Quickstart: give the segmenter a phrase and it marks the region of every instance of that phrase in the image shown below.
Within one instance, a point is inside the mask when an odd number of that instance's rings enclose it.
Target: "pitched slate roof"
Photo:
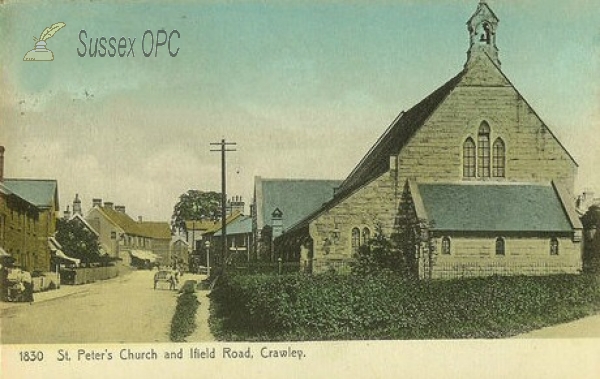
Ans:
[[[358,188],[389,170],[389,158],[393,155],[398,155],[400,151],[415,133],[424,123],[450,93],[459,83],[465,71],[463,70],[420,102],[407,111],[400,114],[356,167],[344,181],[341,185],[336,197],[341,197]]]
[[[252,218],[248,216],[241,216],[226,226],[226,231],[227,235],[248,234],[252,233]],[[213,235],[217,237],[222,235],[222,229],[220,229]]]
[[[432,223],[431,230],[478,232],[572,232],[573,228],[561,201],[553,186],[549,185],[519,184],[476,184],[472,183],[434,184],[424,184],[420,183],[416,186],[422,200],[428,220]]]
[[[238,218],[243,216],[241,212],[237,211],[234,211],[233,213],[226,217],[225,223],[228,225],[235,221]],[[214,222],[212,227],[208,229],[207,229],[205,233],[214,233],[220,230],[222,225],[222,224],[221,220]]]
[[[58,208],[57,180],[29,179],[11,179],[5,178],[3,183],[10,191],[39,208],[50,208],[54,204],[57,210]]]
[[[255,191],[258,220],[258,227],[259,229],[272,223],[272,214],[278,207],[283,213],[282,217],[284,230],[292,226],[319,208],[325,203],[333,198],[334,191],[342,182],[337,180],[295,179],[268,179],[257,177],[255,180]]]

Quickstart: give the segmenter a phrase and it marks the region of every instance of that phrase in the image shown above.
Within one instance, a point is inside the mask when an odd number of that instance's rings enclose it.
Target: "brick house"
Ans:
[[[4,178],[4,147],[0,145],[0,245],[25,271],[35,271],[48,272],[52,271],[52,252],[50,242],[56,231],[56,215],[59,208],[58,199],[58,185],[56,180],[9,178]]]
[[[422,278],[460,277],[499,274],[519,274],[576,273],[581,270],[581,224],[574,208],[574,182],[578,164],[501,70],[496,38],[499,20],[484,0],[467,23],[470,41],[466,64],[460,72],[420,102],[398,116],[340,186],[333,199],[292,227],[277,240],[281,244],[304,250],[313,272],[343,268],[378,227],[388,236],[397,231],[400,222],[408,222],[413,226],[414,250],[414,271]]]

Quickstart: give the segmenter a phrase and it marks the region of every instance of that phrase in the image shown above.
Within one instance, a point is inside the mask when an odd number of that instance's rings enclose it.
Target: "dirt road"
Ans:
[[[129,274],[110,280],[87,285],[81,291],[77,291],[66,296],[7,308],[0,311],[1,322],[0,341],[4,344],[45,343],[104,343],[169,342],[170,323],[175,309],[178,293],[167,289],[153,289],[153,271],[135,271]]]

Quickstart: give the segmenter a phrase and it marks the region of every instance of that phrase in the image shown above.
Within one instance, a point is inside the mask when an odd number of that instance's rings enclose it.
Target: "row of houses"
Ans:
[[[55,237],[59,210],[58,183],[52,179],[4,178],[4,147],[0,145],[0,257],[2,265],[16,265],[29,272],[54,272],[59,264],[79,265],[80,261],[65,254]],[[80,200],[77,194],[72,205],[72,212],[68,209],[64,213],[64,218],[78,223],[98,237],[102,253],[127,265],[134,263],[140,264],[157,263],[168,265],[187,264],[187,249],[175,255],[172,254],[174,242],[171,237],[171,230],[168,223],[138,220],[134,221],[125,211],[125,206],[115,206],[109,202],[102,203],[101,199],[94,199],[91,210],[84,217]]]

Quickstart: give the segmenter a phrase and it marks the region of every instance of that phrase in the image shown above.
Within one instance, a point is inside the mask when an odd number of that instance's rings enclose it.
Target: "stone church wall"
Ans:
[[[571,238],[557,238],[559,246],[558,255],[550,255],[550,237],[505,237],[505,255],[495,255],[495,237],[483,238],[454,237],[450,236],[451,246],[451,251],[449,255],[441,254],[441,237],[435,239],[436,250],[432,272],[432,278],[453,278],[496,275],[541,275],[565,273],[573,274],[581,272],[582,266],[581,253],[581,243],[573,242]]]
[[[313,240],[314,255],[313,266],[315,272],[323,271],[331,267],[336,269],[340,266],[347,266],[340,263],[352,258],[351,234],[353,228],[358,227],[362,231],[366,226],[370,231],[373,237],[377,225],[382,225],[385,235],[390,235],[397,210],[395,175],[387,172],[361,188],[310,223],[309,233]],[[339,237],[335,238],[333,230],[339,230]]]

